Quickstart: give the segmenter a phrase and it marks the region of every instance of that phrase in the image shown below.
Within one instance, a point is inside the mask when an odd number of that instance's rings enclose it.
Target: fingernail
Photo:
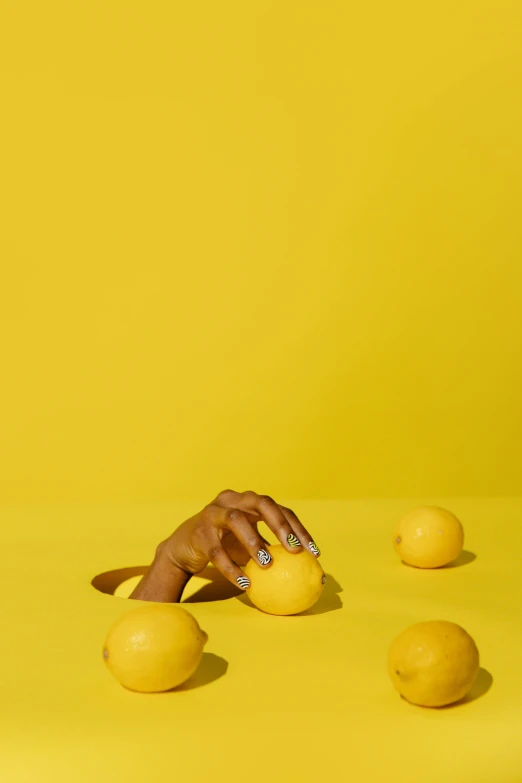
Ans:
[[[247,577],[243,576],[239,576],[241,577],[237,577],[237,581],[241,589],[245,590],[250,587],[250,581]]]
[[[292,548],[300,547],[301,545],[300,541],[299,541],[295,535],[291,533],[292,534],[288,534],[287,539],[289,546]]]
[[[268,565],[272,560],[272,556],[264,549],[260,549],[257,554],[257,557],[261,565]]]
[[[321,554],[320,550],[317,546],[313,541],[310,541],[308,545],[310,550],[313,555],[318,556]]]

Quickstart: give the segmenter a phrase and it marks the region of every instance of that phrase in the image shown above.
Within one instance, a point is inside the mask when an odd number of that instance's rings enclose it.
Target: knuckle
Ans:
[[[234,494],[232,489],[226,489],[224,490],[223,490],[219,493],[218,498],[220,500],[224,500],[232,494]]]
[[[259,498],[259,503],[264,506],[269,506],[274,505],[274,500],[268,495],[260,495]]]
[[[236,523],[240,520],[242,516],[241,512],[236,509],[228,509],[226,513],[226,519],[228,523]]]
[[[207,504],[202,510],[200,516],[200,526],[203,521],[206,522],[210,517],[212,513],[212,504]]]
[[[217,545],[213,545],[210,549],[208,553],[209,559],[213,560],[217,558],[221,555],[222,550],[221,546]]]
[[[256,548],[258,549],[262,548],[262,544],[260,543],[256,537],[252,536],[247,538],[246,543],[248,547],[252,549]]]
[[[227,565],[223,569],[225,573],[230,575],[234,575],[236,571],[235,567],[231,564]]]

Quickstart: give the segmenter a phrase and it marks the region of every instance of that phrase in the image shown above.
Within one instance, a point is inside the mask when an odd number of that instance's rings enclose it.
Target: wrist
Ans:
[[[171,558],[164,542],[158,546],[154,560],[143,578],[130,597],[134,599],[161,602],[169,602],[176,603],[180,601],[184,587],[192,576],[179,567]]]
[[[167,575],[171,578],[186,584],[192,575],[189,571],[184,570],[176,561],[173,557],[168,545],[168,541],[163,541],[157,547],[154,560],[151,567],[158,571]]]

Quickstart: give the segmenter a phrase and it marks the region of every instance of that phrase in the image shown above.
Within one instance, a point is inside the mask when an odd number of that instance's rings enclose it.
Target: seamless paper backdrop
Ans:
[[[522,167],[522,5],[516,0],[325,2],[298,1],[76,2],[2,0],[0,15],[1,288],[0,497],[5,504],[210,497],[228,485],[289,497],[447,495],[521,494],[522,294],[521,239]]]

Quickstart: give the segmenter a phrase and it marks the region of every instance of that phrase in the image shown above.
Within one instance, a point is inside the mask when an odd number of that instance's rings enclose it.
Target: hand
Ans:
[[[316,557],[320,556],[320,551],[293,511],[276,503],[272,498],[252,492],[238,493],[227,489],[200,512],[186,521],[167,539],[158,546],[156,557],[149,570],[130,597],[135,599],[161,601],[179,601],[184,587],[192,575],[201,572],[210,561],[230,582],[246,591],[251,584],[240,566],[246,564],[250,557],[262,568],[269,568],[272,560],[267,548],[267,543],[257,530],[258,523],[263,520],[280,542],[290,552],[297,555],[306,548]]]

